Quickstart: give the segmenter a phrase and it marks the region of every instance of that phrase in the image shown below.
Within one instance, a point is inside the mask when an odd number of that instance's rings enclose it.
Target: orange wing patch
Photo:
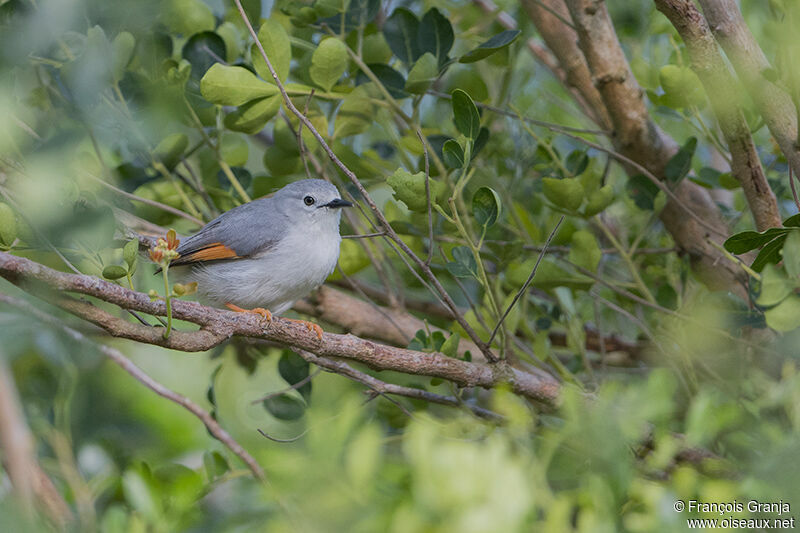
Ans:
[[[177,261],[184,262],[198,262],[225,259],[233,259],[239,257],[234,250],[220,243],[213,243],[208,246],[180,257]]]

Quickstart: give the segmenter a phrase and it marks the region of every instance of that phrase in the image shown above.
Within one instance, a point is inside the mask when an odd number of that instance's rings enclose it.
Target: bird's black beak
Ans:
[[[335,208],[351,207],[353,205],[351,202],[344,200],[340,198],[337,198],[322,206],[322,207]]]

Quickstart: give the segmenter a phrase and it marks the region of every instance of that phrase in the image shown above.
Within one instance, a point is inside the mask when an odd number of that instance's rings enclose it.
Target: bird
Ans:
[[[200,302],[219,307],[224,306],[234,311],[258,313],[268,321],[289,309],[294,303],[321,285],[334,269],[338,260],[341,238],[339,229],[342,209],[353,204],[343,199],[335,185],[321,179],[305,179],[288,184],[270,196],[260,198],[238,206],[224,213],[187,238],[181,239],[177,249],[178,256],[169,263],[170,271],[177,266],[179,277],[188,282],[196,282]],[[298,321],[313,329],[321,340],[323,331],[318,325],[305,321]]]

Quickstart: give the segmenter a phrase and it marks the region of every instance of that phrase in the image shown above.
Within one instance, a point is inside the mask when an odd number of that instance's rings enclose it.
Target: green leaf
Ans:
[[[450,357],[456,358],[460,340],[460,335],[456,332],[457,333],[452,333],[442,345],[440,348],[441,353]]]
[[[224,474],[230,470],[230,466],[224,456],[220,453],[216,451],[206,451],[203,455],[203,461],[209,480],[213,480]]]
[[[437,66],[441,67],[447,60],[447,55],[452,47],[454,40],[454,35],[452,26],[448,19],[436,8],[431,8],[424,15],[419,25],[418,34],[418,42],[420,53],[431,53],[437,60]]]
[[[328,92],[341,77],[347,68],[348,60],[347,48],[343,42],[336,38],[330,37],[322,41],[312,55],[312,64],[309,70],[309,74],[312,80],[316,84]]]
[[[478,137],[480,130],[480,116],[476,107],[473,101],[467,93],[457,88],[452,94],[452,106],[454,118],[454,122],[457,129],[468,138],[474,140]]]
[[[463,150],[458,142],[453,139],[449,139],[442,145],[442,157],[445,164],[448,168],[455,169],[461,169],[464,165],[464,155]]]
[[[496,191],[489,187],[483,186],[477,190],[472,199],[472,214],[476,221],[482,226],[491,227],[497,220],[501,211],[502,202]]]
[[[229,166],[236,167],[245,166],[249,157],[249,146],[245,137],[235,133],[224,133],[219,140],[219,151],[222,158]]]
[[[800,279],[800,231],[790,231],[787,236],[782,255],[784,267],[789,277],[796,281]]]
[[[590,195],[584,210],[584,216],[592,216],[606,209],[614,200],[614,192],[612,186],[609,184],[602,187]]]
[[[760,284],[760,291],[755,303],[762,307],[771,307],[781,302],[794,290],[796,283],[788,279],[784,272],[776,266],[768,263],[763,269]]]
[[[460,57],[458,62],[465,63],[470,63],[478,61],[485,58],[510,45],[521,33],[519,30],[506,30],[494,36],[476,48]]]
[[[271,63],[281,82],[285,82],[289,74],[291,61],[291,48],[289,36],[283,26],[275,19],[267,19],[258,31],[258,39]],[[251,48],[252,62],[257,74],[264,80],[274,84],[274,80],[258,47],[254,43]]]
[[[678,182],[684,178],[691,169],[691,164],[697,145],[697,137],[690,137],[687,141],[667,163],[664,170],[665,179],[673,184]]]
[[[626,184],[626,189],[629,195],[633,200],[636,206],[644,210],[653,210],[655,206],[655,200],[660,190],[659,187],[644,175],[639,174],[630,178]]]
[[[243,51],[242,46],[242,39],[238,28],[232,22],[224,22],[218,26],[215,31],[224,41],[226,49],[226,60],[230,63],[236,62]]]
[[[191,79],[196,80],[201,79],[212,66],[220,61],[224,61],[226,56],[226,52],[224,40],[218,35],[211,31],[205,31],[194,35],[185,43],[182,52],[182,57],[188,61],[191,65]]]
[[[397,8],[387,20],[384,24],[383,29],[384,36],[389,46],[396,57],[408,65],[412,64],[421,54],[418,42],[419,21],[414,13],[404,8]]]
[[[305,402],[296,396],[288,393],[284,393],[276,397],[269,398],[263,402],[263,406],[271,415],[280,420],[288,421],[297,420],[303,416],[306,408]]]
[[[388,185],[393,189],[395,198],[405,204],[410,210],[422,213],[427,213],[427,198],[425,184],[426,179],[424,172],[420,172],[413,174],[399,167],[387,180]],[[443,193],[445,185],[430,178],[430,193],[432,202]]]
[[[680,108],[693,105],[700,106],[704,104],[706,99],[704,90],[696,74],[689,67],[680,67],[676,65],[666,65],[659,70],[659,81],[665,93],[659,100],[660,104],[673,108]]]
[[[139,242],[137,239],[133,239],[128,241],[123,248],[123,258],[128,267],[128,269],[131,273],[135,270],[138,259]]]
[[[776,306],[765,311],[764,315],[768,326],[776,331],[785,332],[792,331],[800,326],[800,296],[796,295],[791,295]]]
[[[167,169],[172,170],[180,161],[181,157],[188,146],[189,140],[185,134],[181,133],[177,133],[166,137],[157,145],[153,151],[154,157],[162,163]]]
[[[589,158],[585,151],[581,150],[573,150],[567,157],[565,161],[565,165],[567,169],[573,176],[577,176],[583,173],[589,165]]]
[[[164,7],[163,20],[167,27],[174,32],[188,36],[196,33],[213,30],[216,23],[214,16],[210,8],[202,0],[169,0]]]
[[[370,127],[374,120],[375,107],[370,101],[366,88],[363,85],[355,88],[352,92],[345,97],[336,115],[333,136],[337,139],[359,134],[364,132]]]
[[[454,247],[451,253],[454,261],[446,263],[447,270],[455,277],[464,278],[473,277],[477,279],[478,273],[477,264],[471,250],[465,246]]]
[[[786,234],[783,233],[763,247],[753,262],[751,268],[757,272],[761,272],[766,265],[771,263],[773,264],[778,263],[781,259],[781,250],[786,239]]]
[[[663,307],[674,310],[678,308],[678,295],[675,289],[670,284],[663,284],[657,289],[655,296],[656,302]]]
[[[268,121],[277,114],[283,101],[281,94],[276,95],[251,101],[241,106],[236,110],[226,116],[224,120],[225,127],[231,130],[251,134],[255,134],[262,130]]]
[[[436,79],[438,75],[438,66],[436,58],[429,52],[425,52],[416,62],[409,73],[405,85],[405,91],[415,94],[424,94]]]
[[[126,276],[128,271],[124,267],[117,265],[110,265],[105,267],[102,273],[103,277],[107,279],[114,280],[119,279]]]
[[[242,67],[234,66],[227,66],[216,62],[206,73],[199,84],[202,96],[210,102],[219,105],[238,106],[259,98],[269,97],[278,93],[277,86],[266,83],[258,78],[248,70]]]
[[[281,377],[290,385],[294,385],[309,377],[310,364],[301,357],[295,353],[289,350],[284,350],[278,363],[278,370]],[[312,390],[312,385],[310,381],[295,389],[302,395],[306,401],[308,401]]]
[[[723,244],[724,248],[729,252],[733,254],[742,254],[763,246],[777,237],[785,234],[790,231],[785,228],[771,228],[761,233],[747,231],[736,234],[728,238]]]
[[[547,199],[557,206],[570,211],[574,211],[578,209],[583,201],[584,195],[583,188],[579,180],[572,178],[567,179],[549,178],[542,178],[543,191]]]
[[[132,58],[135,46],[135,39],[133,35],[126,31],[121,31],[115,38],[112,43],[112,73],[115,81],[121,80],[124,75],[127,66]]]
[[[785,227],[800,227],[800,213],[797,214],[792,216],[784,220],[783,225]]]
[[[16,218],[13,209],[8,205],[4,203],[0,203],[0,243],[6,247],[10,247],[17,237],[17,227]]]
[[[572,244],[568,256],[569,261],[591,271],[595,271],[602,257],[602,252],[595,237],[591,232],[584,230],[579,230],[572,234]]]
[[[475,139],[471,153],[471,160],[474,160],[478,154],[484,147],[488,141],[489,137],[489,131],[487,127],[481,127],[477,138]]]
[[[387,65],[381,64],[369,64],[368,67],[388,91],[393,98],[398,99],[406,98],[410,95],[405,92],[405,87],[406,81],[401,73]],[[365,83],[370,81],[363,72],[357,76],[357,84]]]

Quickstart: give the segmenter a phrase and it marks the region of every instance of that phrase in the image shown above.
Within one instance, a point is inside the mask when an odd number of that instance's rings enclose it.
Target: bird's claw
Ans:
[[[288,320],[299,323],[306,327],[309,332],[315,332],[318,339],[322,340],[323,335],[324,331],[319,325],[309,321],[297,319],[293,319],[289,318]]]
[[[231,303],[227,303],[224,305],[234,312],[247,313],[251,313],[258,314],[268,322],[272,322],[272,315],[270,311],[264,308],[258,307],[250,309],[245,309],[235,305]]]

